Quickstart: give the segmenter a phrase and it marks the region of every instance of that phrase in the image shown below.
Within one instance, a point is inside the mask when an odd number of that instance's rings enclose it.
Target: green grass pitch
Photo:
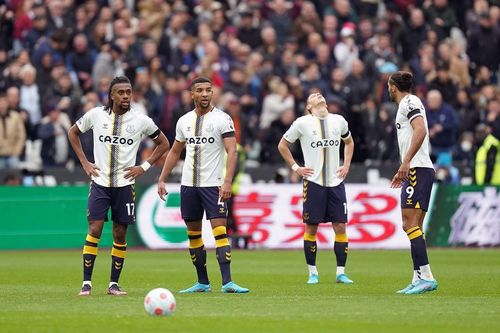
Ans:
[[[335,260],[332,251],[321,250],[318,255],[319,285],[310,286],[305,283],[307,274],[302,251],[233,251],[233,277],[236,282],[251,289],[251,293],[240,295],[220,293],[220,276],[213,249],[208,252],[208,266],[213,292],[205,294],[180,295],[176,291],[191,285],[195,280],[195,273],[187,251],[161,251],[129,250],[120,284],[130,293],[123,298],[105,295],[109,277],[110,261],[109,249],[100,249],[94,273],[92,297],[77,297],[81,282],[81,255],[79,251],[0,252],[0,332],[198,332],[432,332],[500,332],[500,250],[445,250],[431,249],[429,253],[433,271],[439,282],[439,289],[435,292],[419,295],[396,295],[394,291],[408,284],[411,272],[410,257],[408,251],[351,251],[348,261],[348,272],[355,285],[335,285]],[[177,300],[177,310],[172,317],[150,317],[144,312],[143,299],[147,291],[158,286],[173,290]]]

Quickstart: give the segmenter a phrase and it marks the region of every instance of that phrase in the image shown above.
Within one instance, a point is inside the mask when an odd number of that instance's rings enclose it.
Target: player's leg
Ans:
[[[347,203],[344,183],[343,182],[336,186],[328,188],[328,210],[327,221],[333,221],[332,223],[333,229],[335,233],[334,250],[337,265],[336,272],[336,283],[352,284],[354,282],[345,274],[345,269],[348,252],[348,237],[346,231],[346,225],[348,220]]]
[[[135,224],[136,219],[135,210],[135,185],[129,185],[123,187],[115,188],[111,188],[111,203],[113,226],[113,245],[111,253],[112,260],[111,265],[110,281],[108,289],[108,294],[120,296],[121,295],[126,295],[127,293],[120,288],[118,284],[121,273],[123,269],[125,259],[127,250],[126,236],[129,225]]]
[[[88,221],[88,230],[84,246],[83,247],[83,279],[82,288],[79,295],[82,296],[86,296],[90,295],[92,286],[91,282],[94,265],[95,261],[98,251],[98,243],[101,236],[104,223],[104,220],[97,221]]]
[[[315,284],[319,283],[319,274],[316,265],[316,260],[317,248],[316,237],[318,226],[318,224],[306,224],[304,234],[304,251],[306,262],[308,269],[309,273],[309,277],[307,283],[310,284]]]
[[[96,184],[91,182],[89,190],[87,216],[88,224],[88,230],[85,242],[83,248],[83,281],[81,290],[79,295],[84,296],[90,295],[92,285],[91,280],[96,257],[98,253],[98,244],[101,236],[104,223],[107,219],[107,215],[110,205],[110,193],[108,188]]]
[[[316,238],[317,229],[320,223],[327,221],[327,207],[328,189],[313,182],[307,180],[303,180],[303,207],[302,220],[306,225],[304,233],[304,252],[309,274],[307,284],[315,284],[319,282],[319,276],[316,264],[317,247]]]
[[[203,209],[197,189],[193,187],[181,186],[181,214],[186,223],[189,242],[189,251],[192,263],[195,267],[197,274],[197,281],[192,287],[179,291],[182,293],[205,292],[211,291],[206,265],[206,252],[202,236],[202,225]]]
[[[410,177],[403,185],[401,195],[403,229],[407,234],[411,244],[411,248],[414,271],[412,282],[405,288],[397,292],[408,294],[420,293],[437,289],[437,283],[432,275],[430,268],[425,241],[421,227],[428,207],[430,195],[434,178],[434,170],[429,168],[414,168],[410,170]]]
[[[126,255],[126,236],[128,225],[115,222],[114,221],[112,230],[113,234],[113,245],[111,253],[112,259],[111,264],[111,268],[110,281],[108,289],[108,294],[113,295],[120,296],[128,294],[118,286],[119,279],[122,272]]]
[[[336,272],[336,282],[339,283],[349,284],[353,284],[353,281],[349,278],[345,272],[345,268],[347,260],[348,252],[348,237],[346,231],[346,224],[343,222],[336,222],[332,223],[335,234],[334,251],[336,258],[337,265]]]
[[[222,277],[222,291],[229,293],[245,293],[250,291],[246,288],[241,287],[231,280],[231,270],[230,266],[232,257],[231,247],[227,233],[227,203],[220,200],[218,187],[206,187],[204,188],[199,188],[199,191],[203,206],[207,217],[211,222],[212,229],[216,244],[216,255],[219,265]]]

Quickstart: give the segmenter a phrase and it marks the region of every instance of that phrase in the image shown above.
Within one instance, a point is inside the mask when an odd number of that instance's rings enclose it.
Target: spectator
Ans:
[[[468,40],[468,51],[472,64],[476,68],[482,66],[486,67],[492,72],[493,72],[499,69],[500,50],[500,33],[498,25],[493,25],[491,15],[487,12],[480,14],[479,26],[471,31]]]
[[[448,0],[433,0],[431,5],[427,8],[426,13],[426,20],[437,33],[438,40],[441,40],[449,36],[451,28],[457,25],[458,22],[453,9],[448,5]]]
[[[353,25],[345,25],[340,32],[341,41],[335,45],[334,51],[335,57],[337,61],[337,65],[343,69],[345,74],[348,75],[350,74],[352,66],[355,60],[359,59],[359,50],[355,42],[355,31]]]
[[[82,33],[78,33],[73,40],[73,47],[66,57],[66,66],[68,70],[78,81],[80,87],[86,92],[92,89],[92,71],[97,55],[95,51],[89,47],[89,42],[87,36]]]
[[[39,89],[35,81],[36,79],[36,70],[33,66],[28,64],[23,66],[20,72],[20,76],[22,80],[22,84],[20,88],[20,108],[21,108],[27,111],[29,118],[30,125],[34,126],[39,123],[42,117],[41,104],[41,98],[40,94]]]
[[[285,110],[294,108],[294,100],[292,96],[289,92],[287,84],[277,77],[274,77],[269,83],[269,88],[271,93],[264,98],[260,120],[260,129],[263,130],[267,129],[271,124],[275,120],[280,118],[281,115]]]
[[[435,158],[442,152],[452,152],[456,142],[456,135],[458,128],[457,117],[455,112],[451,106],[443,102],[441,93],[436,90],[432,90],[427,93],[427,100],[426,113],[428,125],[430,141],[432,148],[431,155]]]
[[[240,23],[238,30],[238,39],[245,44],[249,45],[253,49],[258,47],[262,44],[260,33],[260,28],[254,25],[254,19],[252,13],[249,11],[244,11],[240,14],[241,18]]]
[[[286,131],[290,126],[296,118],[294,112],[292,108],[287,108],[280,114],[279,118],[273,121],[270,126],[264,134],[263,147],[261,154],[261,161],[271,164],[276,164],[281,162],[281,156],[278,151],[277,144],[283,136]]]
[[[97,89],[100,81],[103,76],[112,77],[119,76],[124,74],[123,64],[122,60],[123,54],[123,48],[116,44],[111,44],[106,47],[98,54],[97,58],[93,67],[92,76],[92,80],[94,83],[94,89]]]
[[[70,120],[66,113],[62,112],[57,105],[49,106],[49,112],[41,121],[37,131],[39,137],[42,141],[41,157],[43,162],[43,166],[64,166],[68,159],[69,146],[67,136],[67,132],[71,126]]]
[[[410,19],[408,24],[401,35],[402,57],[403,61],[410,61],[413,56],[418,52],[418,48],[421,44],[426,38],[428,28],[425,23],[424,14],[420,8],[414,8],[410,10]]]
[[[19,166],[19,159],[21,154],[22,154],[26,139],[26,134],[23,120],[20,114],[16,111],[9,109],[8,101],[5,93],[0,93],[0,169],[17,169]]]

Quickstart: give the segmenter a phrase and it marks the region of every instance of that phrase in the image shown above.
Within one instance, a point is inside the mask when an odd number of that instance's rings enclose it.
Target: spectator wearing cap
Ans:
[[[457,117],[453,108],[448,104],[443,102],[442,96],[440,92],[436,90],[432,90],[427,93],[426,108],[426,113],[428,125],[430,141],[432,149],[430,154],[435,158],[442,152],[451,152],[454,148],[457,138],[456,136],[458,128]]]
[[[337,63],[337,65],[343,69],[345,74],[349,75],[351,71],[353,62],[359,58],[359,51],[358,47],[355,42],[355,26],[349,23],[344,25],[340,32],[341,39],[336,45],[334,49],[334,53]]]
[[[54,64],[64,64],[64,60],[67,47],[68,36],[63,29],[59,29],[51,32],[50,38],[46,38],[40,39],[36,46],[32,55],[32,61],[34,66],[39,67],[41,64],[41,59],[45,53],[50,53],[52,56]]]
[[[19,167],[19,158],[22,153],[26,139],[26,135],[24,123],[21,115],[16,111],[9,109],[9,105],[5,93],[0,92],[0,165],[0,169],[14,169]]]
[[[30,51],[32,51],[40,38],[49,36],[48,22],[47,18],[45,14],[37,14],[33,19],[33,26],[28,31],[24,38],[23,43],[24,48]]]
[[[98,55],[94,64],[92,72],[92,80],[94,84],[94,89],[97,89],[101,78],[106,77],[114,77],[124,75],[124,70],[122,65],[123,51],[121,47],[117,43],[113,43],[103,49]]]
[[[500,48],[500,30],[497,24],[495,25],[489,12],[483,12],[479,18],[479,27],[472,30],[468,37],[468,48],[467,53],[469,54],[473,67],[478,68],[481,66],[485,66],[492,72],[499,70]]]
[[[254,20],[253,16],[251,12],[245,9],[240,15],[241,19],[238,28],[238,33],[237,31],[238,39],[243,43],[249,45],[252,49],[256,49],[258,47],[262,44],[260,33],[260,26],[255,26],[253,22]]]

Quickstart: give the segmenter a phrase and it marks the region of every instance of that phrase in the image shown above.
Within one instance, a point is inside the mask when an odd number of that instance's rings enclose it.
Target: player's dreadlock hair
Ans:
[[[391,75],[389,81],[396,86],[399,91],[404,92],[410,92],[413,84],[413,76],[410,72],[400,71]]]
[[[114,85],[120,83],[129,83],[130,85],[130,80],[125,76],[118,76],[114,78],[113,78],[110,84],[108,92],[108,100],[107,104],[104,109],[109,112],[111,112],[113,108],[113,102],[111,96],[111,92]]]

